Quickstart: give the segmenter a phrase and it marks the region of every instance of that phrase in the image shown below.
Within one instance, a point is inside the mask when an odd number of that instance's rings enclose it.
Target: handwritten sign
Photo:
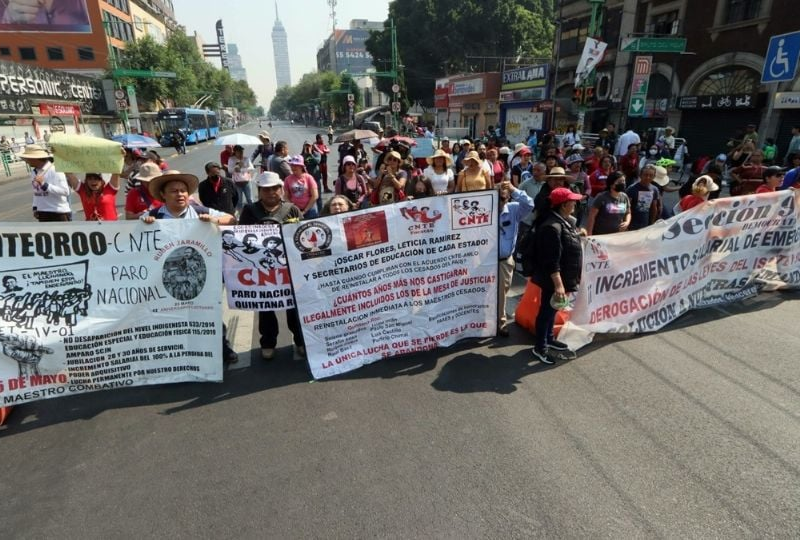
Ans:
[[[96,172],[103,173],[121,173],[123,168],[123,156],[120,143],[97,137],[82,135],[59,134],[53,134],[50,142],[55,159],[56,168],[61,172],[78,173]]]

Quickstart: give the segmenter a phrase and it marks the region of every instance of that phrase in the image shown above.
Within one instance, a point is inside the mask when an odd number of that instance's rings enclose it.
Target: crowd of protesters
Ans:
[[[86,220],[117,221],[116,195],[125,179],[125,219],[140,219],[149,224],[158,219],[196,219],[222,224],[284,223],[386,204],[456,193],[497,189],[500,207],[498,313],[498,335],[507,336],[506,298],[515,269],[526,257],[523,246],[534,246],[537,258],[529,275],[542,291],[533,358],[550,365],[567,347],[553,338],[554,314],[580,283],[580,236],[619,233],[641,229],[678,212],[686,211],[720,195],[725,171],[729,176],[731,197],[800,186],[800,128],[794,128],[792,141],[784,159],[790,171],[773,163],[778,160],[773,141],[757,149],[752,128],[730,151],[705,164],[698,175],[679,186],[670,180],[670,170],[683,146],[677,144],[673,128],[667,128],[655,144],[643,147],[640,137],[631,128],[618,136],[612,123],[589,144],[571,125],[562,137],[532,131],[526,142],[511,147],[495,135],[478,140],[441,138],[437,149],[421,163],[411,156],[412,140],[391,133],[368,154],[360,140],[344,141],[335,149],[324,142],[321,134],[294,150],[283,139],[273,143],[267,131],[259,133],[261,143],[249,157],[242,146],[225,147],[218,161],[206,162],[202,182],[196,176],[171,170],[156,152],[126,148],[122,175],[86,174],[83,179],[57,172],[52,154],[43,146],[28,145],[20,156],[32,167],[33,213],[39,221],[71,221],[70,190],[79,196]],[[278,327],[274,312],[259,313],[262,357],[274,358]],[[288,326],[294,337],[296,357],[306,355],[297,310],[287,311]],[[679,203],[671,207],[664,205],[664,193],[679,191]],[[224,341],[226,361],[235,361],[235,355]]]

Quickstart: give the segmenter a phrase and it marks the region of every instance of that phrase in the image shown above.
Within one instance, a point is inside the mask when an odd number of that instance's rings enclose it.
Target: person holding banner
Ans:
[[[499,232],[498,252],[499,260],[498,317],[497,334],[503,337],[507,337],[509,333],[506,327],[507,321],[506,305],[508,291],[511,285],[515,266],[514,254],[521,221],[533,211],[533,199],[525,192],[516,188],[510,181],[506,180],[499,184],[499,203],[500,207],[499,220],[500,225]]]
[[[657,173],[655,166],[650,164],[645,166],[639,173],[639,180],[630,186],[626,191],[631,203],[631,222],[629,226],[629,230],[637,230],[648,226],[654,223],[660,218],[662,210],[662,204],[660,192],[653,182]]]
[[[322,216],[334,215],[347,212],[353,210],[355,207],[351,200],[345,196],[336,194],[332,197],[323,205]]]
[[[779,166],[770,166],[765,171],[763,184],[756,189],[755,193],[769,193],[777,191],[778,187],[780,187],[783,181],[785,174],[785,169]]]
[[[100,173],[86,173],[83,183],[74,173],[67,173],[66,177],[70,186],[80,197],[86,221],[116,221],[118,217],[116,206],[116,197],[119,190],[120,180],[120,174],[112,174],[107,184]]]
[[[149,224],[154,223],[156,219],[196,219],[221,225],[232,225],[236,223],[235,216],[197,204],[189,195],[197,190],[199,181],[196,176],[175,170],[169,170],[151,180],[148,186],[151,196],[164,204],[156,208],[152,209],[141,217],[142,221]]]
[[[284,184],[277,173],[267,171],[258,175],[255,180],[258,190],[258,198],[256,202],[245,205],[241,213],[239,223],[243,225],[253,225],[271,223],[280,224],[299,221],[302,217],[300,209],[292,203],[283,200],[283,188]],[[264,360],[272,360],[275,355],[275,349],[279,332],[279,327],[275,311],[258,311],[261,353]],[[295,357],[305,358],[305,345],[300,321],[297,309],[293,308],[286,311],[287,324],[293,336],[295,351]]]
[[[607,189],[599,193],[594,199],[590,208],[586,228],[587,236],[617,233],[627,231],[631,218],[631,210],[630,201],[625,191],[625,178],[623,173],[618,170],[609,174],[606,181]]]
[[[535,324],[535,345],[532,351],[534,359],[544,364],[553,365],[556,357],[574,357],[575,353],[569,350],[567,345],[555,339],[554,329],[557,307],[568,304],[567,293],[577,291],[581,276],[582,262],[582,244],[573,214],[577,203],[583,196],[561,186],[549,193],[550,212],[536,225],[535,238],[535,249],[536,257],[532,281],[541,288],[540,307]]]
[[[32,168],[31,184],[33,188],[33,200],[32,209],[34,217],[40,222],[72,221],[72,215],[69,200],[70,187],[64,174],[57,172],[53,163],[54,159],[52,154],[39,145],[31,144],[26,146],[24,151],[19,156]]]

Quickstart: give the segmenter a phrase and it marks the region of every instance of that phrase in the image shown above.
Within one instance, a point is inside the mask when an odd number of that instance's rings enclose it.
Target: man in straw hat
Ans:
[[[265,172],[258,175],[255,180],[258,190],[258,199],[254,202],[245,206],[240,216],[240,224],[245,225],[272,224],[280,224],[298,221],[302,216],[300,209],[292,203],[283,200],[283,188],[284,184],[277,173],[271,172]],[[263,360],[272,360],[275,355],[279,327],[275,311],[259,311],[259,327],[261,351]],[[287,326],[293,335],[295,358],[305,357],[305,345],[299,316],[296,308],[286,311]]]
[[[149,181],[149,192],[153,198],[164,203],[159,207],[151,210],[142,216],[142,220],[146,223],[152,223],[157,219],[196,219],[221,225],[233,225],[236,221],[232,215],[197,204],[190,196],[197,190],[199,181],[196,176],[175,170],[169,170]]]
[[[149,183],[152,179],[163,174],[158,165],[154,163],[144,163],[140,168],[136,178],[138,182],[136,186],[130,190],[127,194],[125,202],[125,218],[128,220],[139,219],[144,213],[150,209],[160,207],[163,202],[151,196],[149,189]]]
[[[70,188],[65,175],[56,171],[52,154],[39,145],[33,144],[26,146],[24,152],[18,155],[32,168],[31,182],[33,187],[33,201],[32,208],[34,217],[40,222],[71,221],[72,216],[69,198]]]

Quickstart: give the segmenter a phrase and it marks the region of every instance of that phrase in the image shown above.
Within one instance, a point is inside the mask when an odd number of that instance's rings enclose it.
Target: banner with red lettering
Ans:
[[[593,236],[585,240],[583,274],[574,309],[559,338],[575,348],[588,344],[596,333],[637,333],[657,331],[689,310],[734,302],[757,294],[763,290],[800,288],[800,191],[782,191],[774,193],[716,199],[641,230],[610,235]]]
[[[222,227],[223,273],[228,305],[231,309],[258,311],[279,311],[295,307],[288,267],[279,224],[245,225]]]
[[[139,221],[4,224],[0,242],[0,406],[6,406],[58,396],[152,384],[222,380],[221,252],[217,227],[197,220],[161,220],[149,225]]]
[[[382,358],[446,346],[466,337],[486,337],[495,335],[497,318],[497,289],[498,195],[496,191],[481,191],[413,200],[283,226],[284,239],[311,371],[316,379],[349,371]]]

